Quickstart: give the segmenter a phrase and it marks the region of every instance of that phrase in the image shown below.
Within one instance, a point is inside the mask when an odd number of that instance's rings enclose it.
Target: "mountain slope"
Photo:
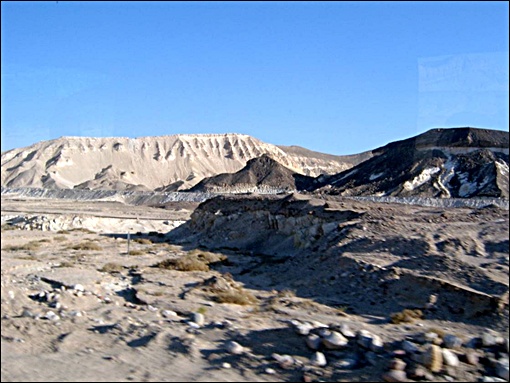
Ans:
[[[434,129],[417,136],[405,140],[393,142],[373,151],[373,157],[350,169],[332,176],[317,178],[311,190],[330,194],[349,195],[413,196],[432,197],[476,197],[487,196],[508,198],[508,154],[509,132],[471,128],[455,128],[453,129]]]
[[[307,184],[311,182],[312,177],[301,175],[285,167],[273,159],[269,155],[265,154],[259,157],[249,160],[244,168],[235,173],[225,173],[212,177],[206,178],[189,190],[192,192],[232,192],[236,193],[260,191],[269,192],[278,192],[302,190]]]
[[[298,173],[316,176],[322,173],[332,174],[343,170],[350,166],[335,156],[331,156],[326,160],[312,156],[296,155],[247,135],[237,134],[204,134],[202,135],[181,135],[135,138],[120,138],[63,137],[55,140],[40,142],[25,148],[15,149],[2,153],[1,166],[1,182],[4,187],[76,188],[127,190],[182,190],[193,186],[203,178],[223,173],[231,173],[239,170],[251,159],[267,153],[280,163]]]

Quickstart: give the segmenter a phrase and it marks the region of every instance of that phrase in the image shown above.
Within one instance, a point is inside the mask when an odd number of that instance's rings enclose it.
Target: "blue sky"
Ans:
[[[1,127],[2,151],[64,136],[114,136],[133,137],[193,133],[244,133],[276,145],[296,145],[331,154],[350,154],[368,150],[439,127],[473,126],[509,131],[509,2],[140,2],[1,2]]]

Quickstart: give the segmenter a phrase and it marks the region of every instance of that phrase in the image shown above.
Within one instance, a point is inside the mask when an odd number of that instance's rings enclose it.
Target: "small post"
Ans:
[[[127,255],[129,255],[130,249],[130,233],[128,230],[127,237]]]

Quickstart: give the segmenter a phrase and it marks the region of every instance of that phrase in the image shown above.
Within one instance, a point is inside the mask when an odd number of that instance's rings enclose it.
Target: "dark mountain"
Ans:
[[[275,192],[273,193],[301,190],[305,189],[309,185],[313,178],[296,173],[282,165],[268,155],[265,154],[259,157],[249,160],[244,168],[237,172],[233,173],[226,173],[211,177],[205,178],[188,191],[195,192],[222,192],[233,193],[256,192]]]
[[[405,140],[393,142],[372,151],[374,156],[346,171],[330,176],[321,176],[315,179],[314,184],[308,190],[331,194],[356,196],[363,195],[436,197],[478,197],[487,196],[508,198],[509,194],[508,180],[509,144],[509,132],[471,128],[454,128],[452,129],[434,129],[417,136]]]

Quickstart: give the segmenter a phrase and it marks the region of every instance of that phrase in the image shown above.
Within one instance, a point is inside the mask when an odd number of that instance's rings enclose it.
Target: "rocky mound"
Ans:
[[[200,192],[241,193],[262,191],[266,193],[271,192],[275,193],[302,190],[311,182],[312,178],[297,173],[280,164],[268,155],[265,154],[259,157],[249,160],[244,168],[237,172],[228,174],[222,174],[212,177],[206,178],[189,190],[192,192]]]
[[[324,173],[334,174],[347,168],[351,165],[344,163],[341,157],[330,156],[318,158],[311,152],[297,154],[242,134],[205,134],[203,135],[181,135],[154,137],[145,137],[133,139],[120,137],[114,138],[66,137],[53,140],[41,142],[25,148],[15,149],[2,153],[1,160],[1,182],[3,187],[83,188],[94,189],[175,191],[190,188],[204,178],[219,174],[236,172],[246,165],[247,160],[267,154],[294,172],[315,176]]]
[[[508,321],[508,212],[495,207],[481,209],[459,208],[440,210],[433,208],[380,204],[340,199],[321,200],[295,194],[288,196],[224,196],[211,199],[201,204],[191,215],[191,220],[169,233],[170,239],[214,249],[231,249],[251,255],[252,262],[239,272],[246,282],[252,277],[263,278],[265,288],[269,280],[276,286],[292,286],[300,296],[309,296],[323,303],[348,307],[351,312],[373,315],[383,315],[405,309],[427,309],[430,295],[435,295],[434,309],[427,311],[428,318],[469,322],[500,321],[506,326]]]
[[[508,175],[509,151],[509,132],[470,128],[456,128],[454,129],[435,129],[406,140],[394,142],[373,151],[374,156],[348,170],[332,176],[318,178],[311,190],[332,194],[360,196],[365,195],[391,196],[450,197],[509,197]]]

